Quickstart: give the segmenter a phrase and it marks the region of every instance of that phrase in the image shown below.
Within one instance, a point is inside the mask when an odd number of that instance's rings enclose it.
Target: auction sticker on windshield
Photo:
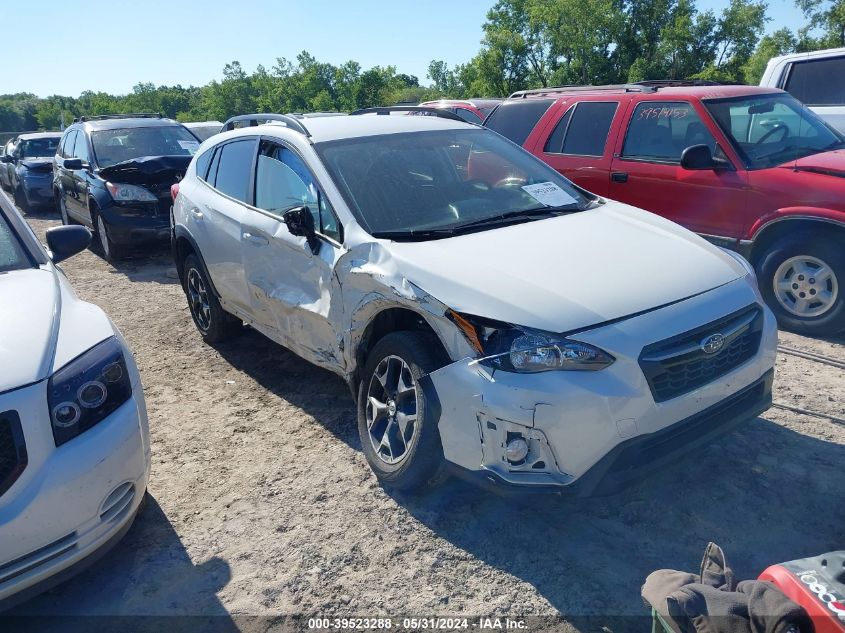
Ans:
[[[553,182],[545,182],[521,186],[523,190],[543,205],[551,207],[556,207],[576,204],[577,200]]]

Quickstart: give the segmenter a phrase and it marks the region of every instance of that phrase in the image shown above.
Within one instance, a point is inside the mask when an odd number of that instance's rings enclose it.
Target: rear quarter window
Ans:
[[[485,126],[518,144],[522,145],[528,137],[533,129],[555,100],[525,99],[502,103],[488,118],[485,122]]]
[[[832,79],[838,77],[845,77],[845,57],[822,59],[792,63],[784,88],[788,92],[808,106],[832,106],[845,104],[845,82]]]

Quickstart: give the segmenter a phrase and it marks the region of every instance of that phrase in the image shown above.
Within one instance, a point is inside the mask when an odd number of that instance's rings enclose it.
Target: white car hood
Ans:
[[[94,305],[80,301],[60,272],[49,266],[9,272],[0,274],[0,385],[0,393],[42,380],[83,352],[116,333],[113,326],[103,312]]]
[[[745,276],[748,272],[736,260],[688,230],[648,212],[609,200],[603,207],[573,214],[429,242],[391,242],[388,247],[404,277],[456,311],[553,332],[566,332],[642,312],[699,294]]]

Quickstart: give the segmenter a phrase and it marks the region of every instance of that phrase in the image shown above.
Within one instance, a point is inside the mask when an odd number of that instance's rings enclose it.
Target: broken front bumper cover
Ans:
[[[622,442],[579,478],[569,483],[540,483],[531,485],[506,479],[492,469],[470,470],[455,464],[450,464],[453,473],[478,485],[501,492],[563,493],[581,497],[609,495],[620,491],[653,473],[681,459],[695,449],[709,443],[740,425],[762,414],[771,406],[774,371],[771,370],[758,381],[722,402],[659,431]]]

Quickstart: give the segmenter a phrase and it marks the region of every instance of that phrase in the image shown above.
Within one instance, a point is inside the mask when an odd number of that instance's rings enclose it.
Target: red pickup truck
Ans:
[[[740,252],[754,264],[762,294],[784,328],[812,335],[832,335],[845,329],[845,138],[787,93],[777,89],[691,82],[645,82],[618,86],[548,88],[514,93],[488,116],[484,124],[527,149],[586,190],[660,214],[679,223],[716,244]]]

